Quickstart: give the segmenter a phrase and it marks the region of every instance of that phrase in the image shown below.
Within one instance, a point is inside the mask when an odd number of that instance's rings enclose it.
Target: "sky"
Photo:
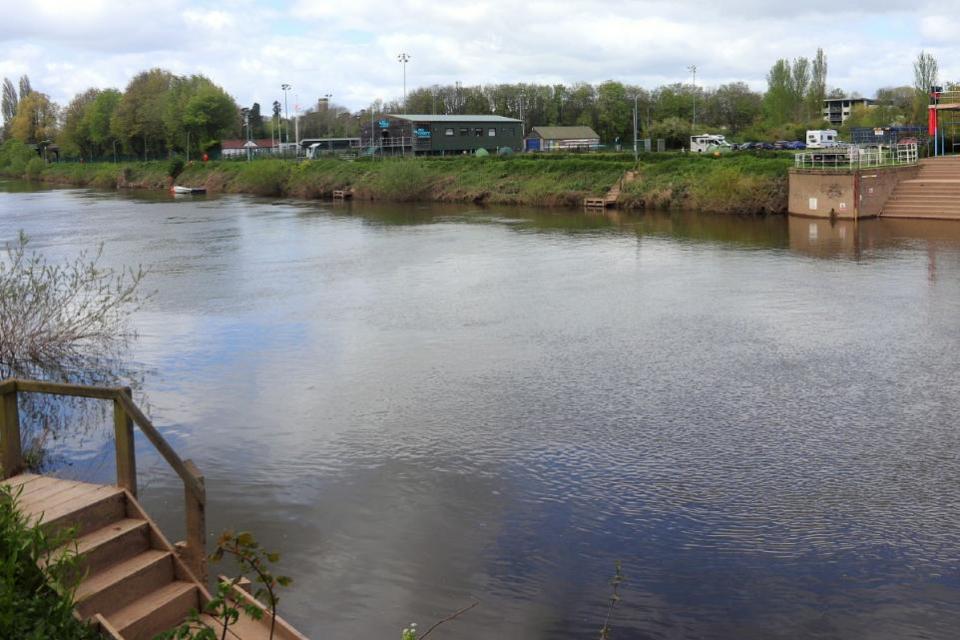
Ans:
[[[933,53],[940,63],[941,81],[960,80],[960,0],[684,0],[662,1],[634,0],[476,0],[469,2],[430,0],[222,0],[215,2],[180,0],[0,0],[0,75],[14,79],[28,73],[34,89],[45,92],[62,105],[86,88],[123,88],[136,72],[158,66],[180,74],[202,73],[226,89],[242,106],[258,102],[265,107],[283,96],[280,85],[290,83],[289,109],[308,106],[330,93],[333,102],[357,110],[377,99],[399,99],[403,92],[403,70],[396,56],[407,52],[407,88],[460,81],[466,85],[512,82],[565,83],[614,79],[651,88],[668,83],[693,81],[688,67],[696,65],[698,86],[713,86],[740,80],[763,91],[767,71],[777,58],[811,57],[823,46],[829,63],[828,85],[871,97],[878,87],[913,84],[912,63],[921,49]]]

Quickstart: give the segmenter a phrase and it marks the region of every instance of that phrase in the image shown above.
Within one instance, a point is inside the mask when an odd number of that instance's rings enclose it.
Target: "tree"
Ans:
[[[770,70],[767,77],[768,89],[764,98],[764,111],[771,124],[778,125],[786,123],[792,115],[793,107],[792,73],[790,63],[785,59],[779,59]]]
[[[57,134],[58,108],[56,104],[51,101],[47,95],[39,92],[30,92],[24,98],[21,94],[16,115],[11,124],[11,136],[25,143],[37,143],[55,139]]]
[[[600,84],[597,88],[597,132],[603,140],[610,142],[617,138],[624,140],[632,136],[632,100],[628,100],[626,89],[622,83],[610,80]]]
[[[18,103],[18,96],[16,88],[13,83],[9,78],[4,78],[2,89],[2,102],[0,102],[0,109],[4,122],[4,133],[9,134],[8,130],[16,114]]]
[[[706,112],[710,122],[726,127],[733,133],[737,133],[749,126],[761,115],[763,98],[757,93],[753,91],[744,82],[735,82],[719,86],[711,95],[706,105]]]
[[[230,129],[237,116],[238,108],[232,97],[219,87],[211,83],[200,87],[187,103],[183,115],[183,127],[193,135],[201,150],[205,150],[219,143],[222,133]]]
[[[19,82],[19,97],[21,101],[26,97],[32,93],[31,83],[28,76],[25,74],[20,77]]]
[[[932,54],[921,51],[914,63],[914,87],[916,92],[914,102],[914,122],[925,122],[927,107],[929,103],[928,95],[932,87],[938,84],[938,63]]]
[[[113,149],[114,143],[118,140],[111,127],[111,122],[122,98],[122,94],[117,89],[107,89],[100,92],[86,111],[85,124],[91,140],[96,147],[96,155],[101,155]]]
[[[808,59],[804,57],[794,59],[792,67],[790,82],[790,94],[792,105],[794,121],[804,121],[809,120],[809,113],[807,110],[807,99],[809,91],[810,79],[810,63]]]
[[[92,88],[74,97],[64,110],[63,117],[63,124],[58,141],[64,154],[77,155],[93,159],[95,148],[95,144],[91,136],[89,125],[88,111],[91,107],[100,93],[100,89]]]
[[[262,139],[267,137],[267,132],[262,114],[261,113],[261,107],[259,103],[254,102],[249,113],[251,133],[251,137],[255,139]]]
[[[166,98],[174,77],[170,72],[157,68],[137,74],[128,84],[111,122],[111,131],[124,145],[128,151],[145,156],[150,152],[155,154],[165,153],[167,134],[164,121]]]
[[[811,79],[806,99],[807,103],[808,114],[811,116],[821,113],[823,109],[827,91],[827,71],[828,69],[827,60],[822,48],[818,48],[811,67]]]

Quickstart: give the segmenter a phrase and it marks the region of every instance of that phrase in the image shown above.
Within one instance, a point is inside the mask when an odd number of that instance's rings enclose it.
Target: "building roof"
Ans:
[[[828,97],[824,99],[824,102],[839,102],[843,101],[858,102],[876,103],[875,99],[859,97],[848,97],[832,98]]]
[[[225,140],[221,141],[221,149],[227,150],[228,149],[243,149],[247,141],[242,139],[237,139],[235,140]],[[273,139],[256,139],[251,141],[256,144],[256,148],[272,148],[277,145]]]
[[[551,140],[569,140],[592,139],[599,139],[599,135],[589,126],[534,126],[531,131],[531,135],[535,133],[544,139]]]
[[[404,119],[415,122],[436,122],[440,123],[449,122],[468,122],[507,123],[520,123],[521,121],[517,119],[494,115],[473,115],[469,114],[457,115],[408,114],[388,114],[389,117]]]

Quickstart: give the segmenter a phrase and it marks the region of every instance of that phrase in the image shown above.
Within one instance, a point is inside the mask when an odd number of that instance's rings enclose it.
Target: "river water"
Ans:
[[[106,265],[144,264],[155,294],[132,320],[139,334],[129,358],[142,380],[137,396],[183,458],[192,458],[206,476],[210,535],[228,527],[252,530],[267,548],[282,551],[281,570],[295,580],[280,602],[282,614],[313,638],[396,638],[411,620],[422,628],[477,599],[479,606],[432,634],[439,639],[596,638],[605,619],[616,562],[626,578],[610,620],[614,638],[949,638],[960,628],[960,462],[958,348],[960,333],[960,224],[887,220],[835,225],[803,219],[611,214],[389,204],[334,205],[237,197],[175,199],[165,194],[41,190],[10,183],[0,188],[0,240],[9,241],[22,228],[48,257],[70,256],[103,243]],[[174,540],[182,534],[182,486],[144,440],[137,449],[143,501]],[[108,424],[73,450],[77,458],[57,471],[73,478],[110,479],[114,457]]]

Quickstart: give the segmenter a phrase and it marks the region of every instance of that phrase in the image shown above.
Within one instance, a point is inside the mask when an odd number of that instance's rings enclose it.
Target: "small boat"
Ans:
[[[202,194],[206,192],[206,187],[190,187],[177,185],[171,186],[171,192],[175,194]]]

